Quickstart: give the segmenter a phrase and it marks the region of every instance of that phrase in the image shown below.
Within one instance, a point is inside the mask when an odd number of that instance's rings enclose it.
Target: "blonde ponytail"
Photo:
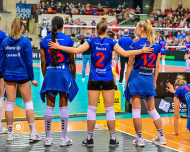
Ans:
[[[151,46],[154,44],[155,44],[155,31],[154,31],[151,23],[150,20],[146,20],[148,21],[142,21],[137,24],[137,26],[143,27],[144,28],[144,32],[146,33],[148,41],[149,41]]]
[[[177,86],[181,86],[185,84],[187,84],[187,82],[188,81],[184,80],[184,76],[182,75],[177,75],[177,77],[174,85]]]
[[[11,28],[10,36],[16,39],[18,39],[22,36],[22,32],[21,29],[23,25],[23,24],[20,18],[15,18],[12,23]]]

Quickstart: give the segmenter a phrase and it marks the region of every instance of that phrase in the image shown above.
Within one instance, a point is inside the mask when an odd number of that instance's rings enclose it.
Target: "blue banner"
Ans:
[[[21,17],[22,19],[22,17],[27,18],[31,18],[31,5],[21,4],[22,3],[17,3],[16,6],[16,15],[17,17]]]

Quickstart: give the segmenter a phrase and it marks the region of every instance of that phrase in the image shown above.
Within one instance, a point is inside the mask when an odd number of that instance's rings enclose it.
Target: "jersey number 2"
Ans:
[[[104,56],[105,57],[103,53],[100,52],[95,55],[97,56],[101,56],[101,57],[98,62],[97,61],[95,65],[98,67],[105,67],[103,66],[105,65],[100,63],[104,60]]]
[[[58,62],[62,62],[64,59],[63,53],[62,55],[60,52],[60,50],[57,50],[57,57],[60,57],[60,59],[58,59]],[[49,48],[48,53],[50,53],[50,57],[52,61],[51,55],[51,52]]]
[[[144,66],[151,67],[155,67],[155,64],[152,63],[156,60],[156,54],[150,54],[146,55],[148,54],[144,54],[140,57],[143,59],[144,59]],[[148,59],[152,58],[150,63],[147,65],[147,58],[150,58]]]

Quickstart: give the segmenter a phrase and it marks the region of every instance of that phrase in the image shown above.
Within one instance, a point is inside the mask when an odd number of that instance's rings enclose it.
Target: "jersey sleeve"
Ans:
[[[132,43],[130,47],[129,48],[130,50],[134,50],[135,48],[135,43]]]
[[[86,41],[90,46],[91,48],[92,43],[92,39],[94,38],[90,38],[87,40]]]
[[[31,43],[30,40],[28,40],[24,51],[25,61],[28,74],[29,80],[33,81],[34,79],[33,64],[32,49]]]
[[[114,47],[117,43],[117,41],[113,39],[112,39],[111,43],[112,41],[112,48],[114,48]]]

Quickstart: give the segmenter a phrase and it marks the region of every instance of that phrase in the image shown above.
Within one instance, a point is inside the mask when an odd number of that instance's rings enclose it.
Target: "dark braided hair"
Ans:
[[[59,17],[60,16],[55,16],[52,20],[52,28],[53,26],[52,30],[52,34],[51,39],[52,42],[56,42],[57,34],[57,29],[58,29],[62,28],[64,23],[63,18]],[[52,65],[55,66],[57,66],[59,62],[58,61],[57,50],[55,49],[51,49],[51,56],[52,60],[50,61],[52,61]]]

